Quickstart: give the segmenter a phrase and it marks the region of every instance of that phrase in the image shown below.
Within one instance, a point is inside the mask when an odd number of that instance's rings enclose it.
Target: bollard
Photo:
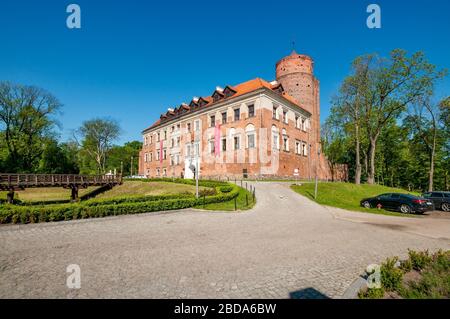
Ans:
[[[250,205],[249,204],[248,200],[248,196],[246,193],[246,206]]]
[[[234,200],[234,209],[236,212],[237,208],[237,197],[235,197]]]
[[[241,179],[240,183],[241,181],[241,187],[243,187],[243,181]]]
[[[255,201],[255,187],[253,190],[253,201]]]

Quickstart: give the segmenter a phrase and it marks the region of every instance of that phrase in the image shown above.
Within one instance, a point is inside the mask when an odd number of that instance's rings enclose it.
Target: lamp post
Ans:
[[[133,175],[133,156],[131,156],[130,171],[130,177],[134,176]]]
[[[195,145],[196,164],[196,170],[195,168],[196,174],[195,173],[196,180],[196,198],[199,198],[199,184],[198,186],[199,180],[199,142],[198,139]]]
[[[315,173],[315,188],[314,197],[315,201],[317,199],[318,183],[318,167],[320,159],[320,153],[321,151],[320,146],[319,144],[317,153],[318,157],[318,161],[316,162]]]

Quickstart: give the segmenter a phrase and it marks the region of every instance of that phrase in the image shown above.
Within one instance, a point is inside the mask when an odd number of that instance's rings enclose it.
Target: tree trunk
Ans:
[[[375,157],[376,145],[377,137],[374,138],[370,137],[369,149],[368,150],[369,164],[368,181],[367,179],[368,184],[375,184]]]
[[[360,149],[359,130],[359,126],[355,124],[356,145],[355,146],[355,161],[356,165],[355,174],[355,184],[359,185],[361,182],[361,170],[360,153]]]
[[[436,132],[433,137],[433,142],[430,157],[430,164],[429,177],[428,190],[429,192],[433,191],[433,187],[434,171],[435,152],[436,142]]]

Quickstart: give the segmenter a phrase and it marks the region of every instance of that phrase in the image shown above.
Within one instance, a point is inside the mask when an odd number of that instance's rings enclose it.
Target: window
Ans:
[[[200,129],[200,121],[198,120],[197,119],[194,123],[194,127],[195,131],[199,131]]]
[[[248,108],[248,117],[250,118],[255,116],[255,114],[254,105],[252,104],[253,105],[249,105]]]
[[[221,116],[222,114],[222,124],[226,124],[227,122],[227,112],[222,112]]]
[[[156,170],[156,176],[160,176],[160,170],[158,167]]]
[[[279,134],[277,128],[274,126],[272,126],[272,149],[280,150],[279,149]]]
[[[150,144],[154,143],[153,142],[153,137],[154,136],[150,135]]]
[[[146,135],[144,138],[144,145],[147,145],[147,141],[148,139]]]
[[[283,150],[287,152],[289,152],[289,140],[287,136],[283,136]]]
[[[227,147],[226,142],[227,144],[227,140],[226,138],[222,138],[222,151],[226,151]]]
[[[304,156],[308,156],[308,150],[307,145],[306,143],[302,143],[302,155]]]
[[[147,160],[148,158],[148,154],[146,152],[144,155],[144,162],[145,162],[149,161]]]
[[[163,151],[163,160],[166,160],[167,158],[167,153],[165,149]]]
[[[175,145],[175,141],[172,137],[171,142],[171,147],[173,148]]]
[[[249,133],[247,136],[248,143],[247,144],[249,149],[255,148],[255,134],[253,133]]]
[[[177,137],[176,144],[176,146],[179,146],[180,145],[181,137]]]
[[[240,119],[240,108],[236,108],[235,110],[234,108],[234,121],[239,121]]]
[[[239,136],[235,136],[234,139],[234,148],[235,150],[239,150],[240,148],[240,140]]]
[[[160,150],[157,150],[156,153],[156,160],[159,161],[160,159]]]
[[[443,194],[441,193],[433,192],[432,194],[431,192],[431,197],[438,198],[442,198],[443,196]]]
[[[215,127],[215,115],[211,115],[213,116],[210,116],[210,127]]]
[[[163,168],[163,176],[167,176],[167,169],[165,168]]]
[[[186,147],[186,156],[190,157],[192,155],[191,152],[191,146],[189,143]]]
[[[211,154],[215,153],[215,140],[210,140],[209,143],[210,148],[210,152]]]
[[[300,128],[299,120],[299,116],[297,115],[295,115],[295,126],[296,128]]]
[[[175,164],[178,165],[180,164],[180,155],[178,154],[176,154],[175,159]]]
[[[149,161],[151,162],[153,159],[153,155],[152,151],[149,155]]]
[[[187,131],[190,132],[191,132],[191,123],[187,123]]]
[[[172,154],[170,157],[170,165],[173,166],[174,164],[174,157]]]
[[[168,139],[167,138],[167,130],[164,130],[164,140]]]
[[[288,122],[287,111],[285,110],[283,110],[283,119],[284,123],[288,124]]]
[[[276,106],[273,106],[273,119],[278,119],[277,108]]]
[[[302,150],[301,147],[301,143],[300,141],[296,141],[295,144],[295,153],[301,155]]]
[[[160,142],[160,132],[158,132],[157,135],[157,142]]]

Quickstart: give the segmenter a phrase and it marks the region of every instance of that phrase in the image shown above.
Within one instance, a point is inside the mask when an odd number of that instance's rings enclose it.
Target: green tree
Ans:
[[[116,120],[104,118],[105,119],[98,118],[97,118],[83,122],[81,127],[75,132],[75,139],[79,144],[82,150],[84,161],[82,167],[88,166],[92,167],[92,163],[95,163],[96,172],[103,175],[106,171],[106,164],[108,153],[110,150],[114,141],[118,139],[121,130],[119,125]]]
[[[54,134],[53,130],[55,125],[55,121],[53,117],[58,111],[62,105],[55,97],[48,92],[40,88],[4,82],[0,82],[0,128],[2,132],[3,145],[6,149],[7,153],[3,161],[4,168],[11,172],[32,172],[37,168],[39,160],[44,150],[43,145],[48,138],[52,138]]]

